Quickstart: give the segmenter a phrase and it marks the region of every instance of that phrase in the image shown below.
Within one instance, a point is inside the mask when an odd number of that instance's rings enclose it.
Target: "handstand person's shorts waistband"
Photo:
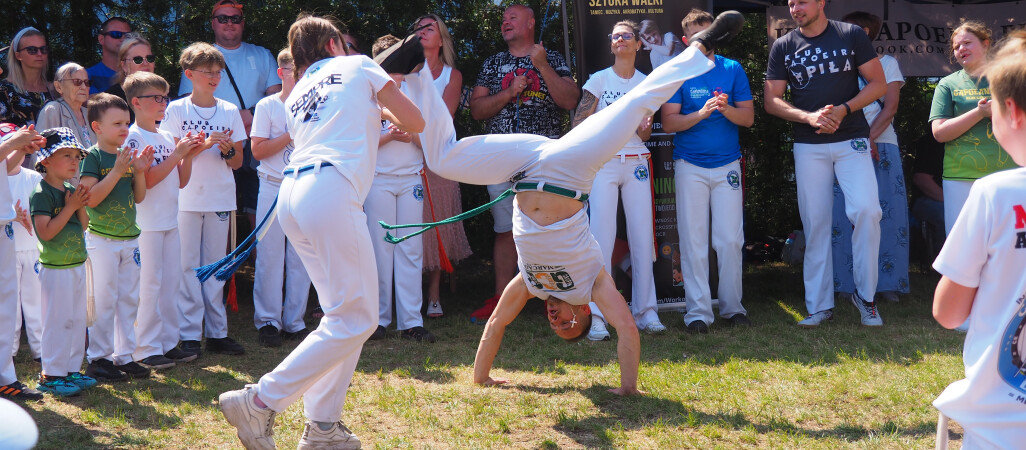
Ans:
[[[560,187],[545,183],[544,180],[540,182],[516,182],[513,186],[512,190],[515,192],[532,191],[546,192],[574,199],[583,202],[587,201],[589,194],[579,191]]]
[[[283,171],[282,176],[292,176],[294,177],[306,172],[313,170],[316,173],[322,167],[327,166],[331,167],[333,164],[327,161],[320,161],[313,163],[296,168],[288,168]]]

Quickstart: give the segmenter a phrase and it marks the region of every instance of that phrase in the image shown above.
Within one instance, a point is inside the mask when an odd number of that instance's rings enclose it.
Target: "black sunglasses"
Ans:
[[[218,15],[213,17],[221,24],[226,24],[230,21],[233,24],[241,24],[243,21],[243,15]]]
[[[141,95],[136,97],[139,98],[153,98],[154,101],[158,103],[167,103],[172,99],[168,96],[164,95],[160,95],[154,94],[156,95]]]
[[[137,65],[142,64],[144,59],[150,63],[155,63],[155,56],[151,54],[144,57],[142,56],[137,56],[130,58],[126,58],[125,61],[130,60]]]
[[[117,31],[105,31],[107,32],[102,32],[99,34],[109,36],[110,38],[117,39],[121,39],[125,37],[129,32]]]
[[[62,82],[66,81],[70,81],[74,86],[79,87],[84,85],[88,88],[91,84],[91,80],[87,79],[64,78],[66,79],[57,80]]]
[[[31,55],[43,54],[44,55],[48,54],[49,50],[47,45],[42,46],[28,46],[22,47],[16,51],[18,52],[23,51],[27,51],[28,54]]]

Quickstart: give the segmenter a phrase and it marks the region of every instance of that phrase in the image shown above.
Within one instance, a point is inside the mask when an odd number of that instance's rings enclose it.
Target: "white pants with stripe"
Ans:
[[[681,261],[687,306],[684,322],[688,324],[699,319],[708,325],[713,323],[712,298],[709,282],[709,265],[710,231],[712,248],[716,253],[719,283],[717,290],[720,317],[727,318],[737,314],[748,314],[742,304],[742,251],[744,243],[743,226],[743,192],[740,184],[741,174],[740,162],[736,161],[716,168],[703,168],[678,158],[674,163],[677,227],[681,253]]]
[[[196,276],[195,268],[218,261],[226,255],[231,212],[204,212],[180,211],[178,215],[179,229],[181,241],[181,268],[183,272],[181,286],[181,298],[179,304],[180,339],[199,341],[204,336],[211,338],[223,338],[227,336],[227,320],[223,296],[224,282],[212,277],[202,284]]]
[[[310,280],[300,258],[292,244],[286,237],[277,219],[270,223],[264,237],[257,243],[256,254],[254,288],[254,325],[258,329],[270,324],[280,331],[297,332],[307,327],[303,319],[309,296]],[[259,221],[265,216],[280,190],[281,181],[270,177],[259,171],[259,188],[256,217]]]
[[[136,325],[136,349],[133,355],[137,361],[150,356],[165,354],[177,345],[179,338],[179,322],[178,303],[182,273],[180,269],[181,261],[181,244],[178,228],[164,231],[143,231],[138,238],[141,259],[139,301],[139,307]]]
[[[259,397],[274,411],[283,411],[302,395],[304,399],[305,415],[311,421],[333,422],[339,420],[350,383],[364,343],[376,328],[378,312],[376,265],[369,263],[374,256],[365,214],[355,188],[336,168],[325,166],[293,176],[286,176],[282,184],[277,207],[278,217],[286,236],[294,245],[308,272],[325,315],[317,328],[292,351],[273,371],[261,377],[257,389]],[[332,208],[325,208],[324,195],[332,196]]]
[[[401,224],[418,223],[423,220],[424,189],[421,176],[417,174],[400,175],[376,174],[364,204],[377,268],[379,309],[378,325],[387,327],[393,322],[392,301],[394,293],[396,316],[396,329],[404,330],[423,325],[421,310],[423,302],[422,283],[423,249],[422,234],[397,244],[392,244],[384,241],[386,230],[379,225],[378,220],[391,224]],[[411,228],[392,230],[398,238],[417,230]]]
[[[878,273],[877,265],[879,250],[881,209],[879,203],[875,174],[867,138],[823,144],[794,144],[795,170],[799,210],[806,239],[803,273],[804,277],[806,306],[809,314],[834,308],[831,244],[833,194],[833,182],[835,176],[845,199],[847,217],[854,226],[852,236],[853,258],[853,273],[856,289],[863,298],[871,302],[875,295]]]
[[[605,163],[595,176],[589,199],[590,211],[590,229],[601,249],[603,266],[608,273],[613,274],[610,266],[616,234],[618,200],[621,196],[625,214],[631,262],[632,294],[631,308],[636,324],[640,328],[659,321],[653,271],[654,248],[653,207],[649,154],[616,157]],[[591,301],[590,306],[593,314],[604,319],[596,304]]]
[[[16,269],[16,253],[14,240],[0,237],[0,307],[8,313],[0,314],[0,343],[5,343],[0,346],[0,386],[9,384],[17,380],[15,373],[13,361],[13,352],[9,353],[12,349],[10,345],[14,338],[16,316],[12,312],[16,311],[18,300]]]
[[[119,365],[133,361],[133,354],[136,348],[135,335],[135,324],[139,304],[140,254],[137,239],[116,240],[86,232],[87,251],[92,265],[93,293],[95,300],[95,320],[89,328],[89,343],[86,356],[90,362],[100,359],[108,359]]]
[[[23,318],[25,325],[25,331],[32,358],[40,358],[42,331],[41,287],[39,279],[39,250],[24,250],[16,252],[16,268],[17,290],[17,311],[15,315],[14,352],[16,354],[19,347]]]
[[[43,375],[63,377],[72,372],[80,372],[85,351],[86,329],[86,271],[84,265],[67,269],[50,269],[44,267],[40,269],[40,278],[42,289],[43,330],[41,355],[42,371]]]

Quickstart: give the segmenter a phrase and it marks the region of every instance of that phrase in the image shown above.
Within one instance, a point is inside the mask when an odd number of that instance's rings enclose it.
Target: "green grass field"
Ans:
[[[936,275],[912,273],[913,292],[898,303],[880,304],[883,329],[862,328],[852,305],[838,303],[834,322],[810,331],[794,326],[805,312],[800,271],[779,263],[747,268],[744,301],[755,327],[734,330],[714,325],[708,335],[685,335],[680,313],[666,311],[660,315],[669,331],[657,336],[642,335],[641,387],[649,395],[622,399],[606,391],[619,383],[614,342],[565,344],[548,330],[540,302],[530,305],[508,331],[493,374],[511,379],[510,385],[482,388],[471,383],[474,352],[483,327],[468,323],[468,314],[490,291],[488,276],[466,275],[468,265],[484,266],[479,260],[463,265],[458,292],[442,294],[448,316],[425,323],[440,339],[432,345],[391,338],[366,344],[349,394],[343,419],[368,448],[565,448],[596,447],[657,448],[726,448],[749,447],[794,448],[932,448],[937,416],[930,402],[951,382],[962,376],[961,346],[964,335],[940,328],[929,314]],[[270,350],[257,346],[248,286],[240,286],[240,312],[229,314],[229,334],[247,347],[245,356],[203,355],[199,360],[156,373],[152,379],[100,386],[74,398],[27,404],[40,429],[40,448],[233,448],[242,447],[215,405],[218,393],[253,382],[280,362],[295,344]],[[304,421],[300,402],[277,417],[276,440],[281,448],[293,448],[301,436]],[[33,386],[40,367],[28,357],[25,345],[15,360],[21,381]],[[952,425],[952,447],[959,445],[959,427]]]

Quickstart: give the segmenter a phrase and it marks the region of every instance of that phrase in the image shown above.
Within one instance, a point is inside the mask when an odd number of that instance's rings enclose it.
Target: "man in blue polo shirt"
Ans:
[[[731,326],[751,324],[741,303],[742,292],[743,200],[741,185],[739,126],[750,127],[754,121],[754,106],[747,76],[739,63],[719,55],[713,55],[715,66],[711,71],[685,82],[675,95],[661,107],[662,125],[665,132],[676,132],[673,156],[676,188],[677,220],[687,311],[684,317],[687,332],[706,333],[714,320],[709,279],[710,210],[712,217],[712,248],[716,251],[719,271],[719,314]],[[703,10],[692,9],[681,23],[687,39],[710,26],[714,17]]]

